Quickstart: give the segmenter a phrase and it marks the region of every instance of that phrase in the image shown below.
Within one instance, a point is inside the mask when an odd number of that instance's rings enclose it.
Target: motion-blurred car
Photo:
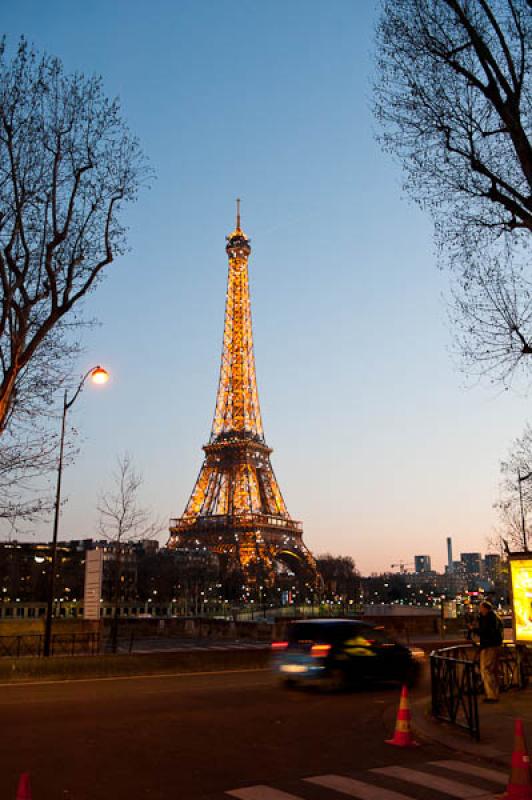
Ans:
[[[289,625],[286,640],[272,643],[274,667],[285,686],[307,683],[313,683],[331,691],[350,686],[356,686],[368,681],[395,681],[413,683],[418,673],[423,652],[398,643],[386,635],[381,628],[362,621],[335,619],[295,621]]]

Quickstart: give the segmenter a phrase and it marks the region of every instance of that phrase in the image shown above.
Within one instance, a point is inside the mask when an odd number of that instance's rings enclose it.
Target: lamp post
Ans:
[[[525,519],[523,501],[522,491],[521,486],[522,482],[532,478],[532,472],[527,473],[526,475],[522,476],[519,467],[517,471],[518,479],[518,484],[520,505],[521,521],[521,525],[523,544],[523,548],[526,553],[528,551],[527,536],[525,523]]]
[[[61,494],[61,489],[66,421],[67,413],[78,397],[87,378],[91,376],[92,382],[96,384],[105,384],[110,376],[105,369],[98,365],[86,371],[73,395],[69,400],[65,389],[64,397],[61,430],[59,458],[58,465],[53,530],[50,574],[48,584],[43,653],[45,657],[50,655],[56,573],[57,555],[57,542]]]

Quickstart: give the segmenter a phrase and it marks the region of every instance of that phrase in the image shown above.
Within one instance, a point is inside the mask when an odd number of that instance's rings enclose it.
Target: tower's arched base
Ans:
[[[241,572],[246,583],[251,586],[258,582],[272,587],[280,571],[278,565],[283,564],[296,575],[314,589],[319,588],[320,580],[314,558],[303,542],[301,524],[292,520],[254,514],[230,518],[225,516],[197,518],[190,522],[183,518],[171,521],[169,547],[177,549],[194,549],[200,546],[223,557],[227,565]]]

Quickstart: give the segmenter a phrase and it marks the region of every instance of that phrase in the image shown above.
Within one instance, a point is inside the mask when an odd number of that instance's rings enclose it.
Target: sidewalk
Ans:
[[[528,743],[532,746],[532,688],[521,690],[513,689],[501,694],[499,704],[485,704],[479,699],[480,742],[476,742],[466,730],[451,724],[435,720],[430,715],[430,697],[427,693],[427,686],[421,694],[412,701],[412,721],[413,727],[420,737],[436,742],[455,751],[496,762],[508,768],[513,746],[514,721],[517,717],[523,720]]]

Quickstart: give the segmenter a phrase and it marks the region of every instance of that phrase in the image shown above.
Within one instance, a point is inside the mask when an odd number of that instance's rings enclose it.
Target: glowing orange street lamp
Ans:
[[[109,374],[102,366],[97,366],[89,372],[92,382],[96,384],[105,384],[109,379]]]
[[[57,543],[61,494],[61,488],[66,420],[67,413],[78,397],[89,375],[92,382],[98,385],[105,384],[109,378],[109,373],[102,366],[98,365],[86,371],[70,401],[65,390],[63,408],[58,468],[54,517],[51,560],[50,573],[48,581],[48,590],[43,652],[43,656],[49,656],[51,651],[51,641],[57,556]]]

